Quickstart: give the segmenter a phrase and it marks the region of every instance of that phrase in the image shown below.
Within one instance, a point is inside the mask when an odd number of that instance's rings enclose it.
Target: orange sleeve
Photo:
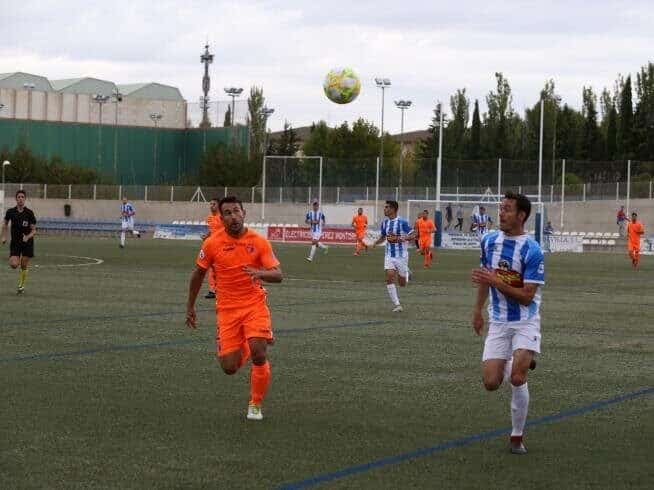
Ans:
[[[210,268],[214,258],[214,252],[213,241],[209,240],[205,240],[198,254],[196,261],[196,265],[201,268],[206,270]]]
[[[259,259],[263,267],[267,269],[271,269],[280,265],[279,261],[273,252],[272,247],[269,241],[262,237],[258,244],[259,254]]]

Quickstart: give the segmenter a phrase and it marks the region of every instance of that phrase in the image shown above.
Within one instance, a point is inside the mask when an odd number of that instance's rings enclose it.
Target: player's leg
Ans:
[[[408,262],[408,257],[403,259],[401,258],[395,259],[395,268],[397,272],[397,281],[400,287],[405,287],[409,280],[409,276],[410,274]]]
[[[31,256],[31,255],[22,254],[20,258],[20,267],[18,287],[18,292],[20,293],[24,292],[25,285],[27,277],[28,271],[28,266]]]
[[[483,383],[486,390],[491,391],[497,390],[503,383],[505,376],[510,374],[506,372],[507,362],[511,359],[512,347],[512,337],[506,325],[497,323],[490,321],[488,327],[488,332],[484,344],[484,349],[482,357],[482,371]]]
[[[248,420],[261,420],[263,416],[261,407],[271,382],[271,368],[267,356],[267,347],[273,340],[270,312],[266,304],[262,302],[252,308],[250,314],[244,324],[243,329],[251,352],[252,364],[250,374],[250,397],[247,416]]]
[[[217,352],[219,363],[224,372],[229,375],[235,374],[244,364],[249,356],[249,347],[242,328],[243,316],[243,311],[239,310],[235,312],[230,312],[218,311],[217,318],[216,336]]]
[[[315,234],[312,234],[312,240],[309,255],[306,260],[308,261],[312,261],[315,255],[318,245],[318,240],[319,239],[315,238]]]
[[[124,248],[125,245],[126,231],[128,227],[128,223],[126,221],[122,221],[121,224],[120,244],[120,248]]]
[[[9,262],[8,260],[9,266],[13,269],[17,269],[20,264],[20,256],[18,255],[14,255],[12,254],[9,258]]]
[[[635,268],[638,268],[640,260],[640,249],[634,249],[634,258]]]
[[[393,311],[403,311],[400,303],[397,289],[396,284],[397,274],[395,269],[395,265],[391,258],[386,258],[384,268],[385,266],[385,278],[387,291],[392,302],[394,306]]]

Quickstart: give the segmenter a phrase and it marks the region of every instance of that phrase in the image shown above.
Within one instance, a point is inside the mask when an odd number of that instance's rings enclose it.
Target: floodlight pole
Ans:
[[[384,150],[384,116],[385,94],[385,89],[391,86],[391,81],[387,78],[375,78],[375,82],[378,88],[380,88],[382,92],[381,105],[381,117],[380,140],[380,155],[378,164],[380,168],[383,168]],[[377,184],[377,188],[380,186]],[[377,173],[379,174],[379,169]]]
[[[543,154],[543,136],[544,114],[544,100],[545,99],[541,98],[540,107],[540,125],[539,148],[539,158],[538,181],[538,202],[541,203],[542,193],[542,176]]]
[[[379,197],[379,192],[380,170],[380,159],[378,156],[376,163],[377,163],[376,168],[376,175],[375,198],[375,203],[373,216],[373,220],[376,224],[377,222],[377,212]]]
[[[404,142],[403,138],[404,126],[404,122],[405,110],[409,108],[412,104],[412,101],[408,100],[398,100],[400,101],[395,101],[395,105],[401,110],[401,130],[400,157],[399,192],[400,200],[402,196],[403,180],[403,156]]]
[[[319,157],[319,186],[318,197],[318,201],[321,207],[322,207],[322,191],[323,171],[323,156]]]
[[[214,55],[209,52],[208,42],[205,46],[205,50],[201,57],[201,63],[204,64],[204,75],[202,81],[202,88],[204,96],[201,98],[203,115],[202,120],[201,127],[205,129],[210,125],[208,114],[209,98],[210,83],[209,70],[209,65],[213,63]],[[206,146],[204,150],[206,152]]]
[[[154,151],[153,159],[154,157],[153,170],[153,184],[157,184],[157,178],[158,156],[157,148],[158,138],[158,122],[162,119],[162,115],[159,113],[151,113],[150,117],[153,121],[155,126],[154,141],[154,146],[153,153]]]
[[[123,94],[121,94],[117,88],[116,88],[112,94],[112,100],[114,104],[115,109],[114,128],[114,178],[118,181],[118,108],[119,102],[122,102]]]
[[[99,105],[98,131],[98,147],[97,151],[98,163],[98,172],[101,173],[102,169],[102,133],[101,129],[102,125],[102,107],[110,98],[109,96],[101,94],[95,94],[91,99]]]
[[[440,210],[441,186],[442,160],[442,154],[443,132],[443,117],[442,104],[439,104],[439,110],[440,114],[439,123],[439,150],[437,162],[436,197],[437,204],[435,209]]]
[[[30,134],[30,124],[32,117],[32,92],[35,88],[35,84],[31,83],[24,83],[23,85],[24,89],[28,91],[28,99],[27,122],[27,142],[29,146]]]

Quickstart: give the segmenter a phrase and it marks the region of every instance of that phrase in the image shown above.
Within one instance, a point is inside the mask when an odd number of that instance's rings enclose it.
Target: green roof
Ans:
[[[52,80],[51,83],[54,89],[59,92],[92,95],[97,94],[110,95],[115,90],[116,86],[113,82],[98,79],[89,77],[84,77],[82,78]]]
[[[153,82],[148,83],[124,84],[117,85],[118,90],[126,97],[146,99],[161,100],[182,101],[184,100],[179,90],[175,87],[170,86]]]
[[[42,76],[21,72],[14,72],[12,73],[6,73],[0,74],[0,88],[10,88],[20,90],[25,89],[24,84],[29,83],[34,85],[34,90],[41,91],[51,91],[52,87],[48,79]]]

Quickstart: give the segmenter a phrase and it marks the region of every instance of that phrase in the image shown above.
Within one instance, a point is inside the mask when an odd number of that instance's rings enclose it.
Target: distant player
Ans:
[[[132,235],[140,239],[140,234],[134,227],[134,221],[135,209],[133,205],[129,201],[128,203],[127,197],[123,197],[121,207],[121,225],[120,248],[124,248],[125,245],[126,231],[127,230],[131,231]]]
[[[225,197],[219,201],[219,208],[225,227],[225,232],[209,236],[202,244],[190,281],[186,317],[186,326],[195,330],[197,323],[195,302],[208,269],[214,269],[216,275],[217,297],[217,352],[222,370],[229,375],[235,374],[251,356],[252,364],[250,375],[250,398],[246,417],[250,420],[263,420],[262,404],[271,380],[271,371],[267,356],[267,345],[273,343],[271,317],[267,302],[267,294],[261,282],[278,283],[282,281],[282,273],[279,262],[273,252],[270,242],[255,232],[244,227],[245,212],[240,201],[234,197]]]
[[[355,250],[354,255],[358,256],[362,250],[368,251],[368,246],[364,242],[366,232],[368,225],[368,220],[367,216],[363,212],[363,208],[359,207],[357,211],[357,214],[353,217],[352,222],[352,226],[355,230],[356,238]]]
[[[637,220],[637,212],[632,212],[630,220],[627,225],[626,230],[628,253],[631,260],[633,268],[637,269],[639,265],[641,249],[641,236],[645,233],[643,224]]]
[[[419,234],[419,223],[422,219],[423,215],[423,211],[419,212],[415,221],[414,222],[414,228],[413,226],[414,234],[414,242],[416,250],[420,251]]]
[[[527,454],[523,441],[523,433],[528,412],[529,394],[527,383],[527,371],[535,367],[534,355],[540,352],[541,333],[539,308],[541,301],[541,287],[544,283],[544,258],[540,246],[524,232],[524,225],[531,213],[531,203],[525,195],[507,192],[500,206],[500,230],[486,234],[481,240],[481,267],[472,271],[472,282],[478,285],[477,297],[473,312],[472,324],[476,334],[481,335],[484,328],[482,309],[491,292],[491,300],[488,307],[489,327],[483,354],[483,382],[486,389],[492,391],[498,389],[504,380],[510,380],[512,388],[511,412],[512,426],[510,449],[513,454]]]
[[[486,210],[484,206],[479,206],[479,213],[474,213],[472,217],[472,228],[476,233],[479,238],[483,237],[487,233],[489,232],[492,224],[492,220],[488,214],[486,214]]]
[[[429,211],[425,209],[422,213],[422,218],[417,220],[416,225],[418,236],[420,254],[422,254],[424,259],[424,268],[429,268],[433,258],[433,254],[431,250],[433,233],[436,231],[436,227],[433,221],[429,217]]]
[[[408,263],[408,243],[415,239],[415,234],[407,221],[397,215],[398,207],[397,201],[386,201],[384,208],[384,213],[386,217],[381,224],[381,235],[374,245],[377,245],[386,240],[386,248],[384,266],[386,278],[386,285],[388,293],[394,306],[392,312],[402,312],[403,308],[400,303],[395,281],[402,287],[406,286],[409,272]]]
[[[312,210],[306,213],[305,223],[310,225],[311,231],[312,244],[309,255],[306,260],[310,262],[313,261],[317,248],[319,248],[326,254],[328,250],[328,247],[319,241],[322,234],[322,228],[325,224],[325,215],[319,208],[319,202],[315,199],[312,204]]]
[[[218,209],[218,205],[219,201],[218,198],[212,198],[209,203],[210,213],[207,217],[206,220],[208,228],[208,233],[201,238],[204,242],[209,236],[224,232],[224,225]],[[216,297],[215,292],[215,275],[213,270],[211,267],[208,271],[208,282],[209,290],[205,296],[206,299],[213,299]]]
[[[6,243],[7,229],[11,222],[11,235],[9,264],[11,268],[16,269],[20,265],[19,279],[17,289],[18,294],[24,293],[29,261],[34,255],[34,237],[36,233],[36,219],[33,211],[25,206],[26,194],[24,190],[18,190],[15,195],[17,205],[11,208],[6,211],[2,228],[1,237],[2,245]]]

